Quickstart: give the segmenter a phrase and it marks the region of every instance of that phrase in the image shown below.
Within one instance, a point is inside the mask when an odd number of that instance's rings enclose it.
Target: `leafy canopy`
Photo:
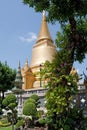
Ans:
[[[32,7],[38,12],[43,12],[41,11],[46,10],[48,13],[48,17],[49,21],[61,21],[59,22],[64,21],[68,21],[69,19],[69,17],[74,16],[85,16],[87,13],[87,1],[85,0],[59,0],[61,1],[55,0],[42,0],[44,1],[38,0],[23,0],[25,4],[27,4],[31,7]]]
[[[2,103],[4,107],[4,109],[8,110],[7,111],[7,115],[8,121],[12,123],[13,124],[14,122],[14,125],[17,121],[17,112],[16,108],[17,110],[17,105],[18,105],[16,96],[13,94],[12,93],[8,94],[3,100]]]
[[[14,83],[16,72],[17,71],[13,70],[7,65],[0,62],[0,91],[2,92],[6,92],[4,91],[10,90],[14,87]]]
[[[12,110],[13,108],[14,110],[17,105],[17,100],[15,95],[13,94],[8,94],[5,98],[2,103],[8,110],[11,109]]]

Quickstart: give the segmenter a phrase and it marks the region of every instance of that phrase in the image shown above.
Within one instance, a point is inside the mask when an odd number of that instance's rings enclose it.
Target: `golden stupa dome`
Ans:
[[[40,64],[47,62],[46,61],[52,62],[53,56],[55,55],[56,51],[56,46],[54,44],[49,31],[47,23],[46,18],[45,12],[43,12],[42,20],[39,34],[36,42],[33,47],[32,52],[32,56],[30,66],[31,68],[34,67],[38,66],[39,68]]]

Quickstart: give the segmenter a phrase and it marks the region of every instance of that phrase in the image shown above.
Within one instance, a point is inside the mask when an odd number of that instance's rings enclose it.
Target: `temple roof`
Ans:
[[[37,43],[41,40],[45,39],[49,39],[49,40],[53,41],[50,35],[50,34],[47,23],[46,18],[45,11],[43,11],[42,21],[41,24],[40,30],[37,40],[36,44]]]
[[[22,69],[22,74],[27,72],[28,71],[32,72],[31,71],[31,70],[28,64],[28,60],[27,58],[25,65]]]

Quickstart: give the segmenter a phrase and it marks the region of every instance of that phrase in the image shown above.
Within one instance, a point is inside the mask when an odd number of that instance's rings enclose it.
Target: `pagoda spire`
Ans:
[[[25,65],[28,66],[28,59],[27,57]]]
[[[37,42],[35,43],[37,43],[42,40],[47,39],[52,41],[53,42],[52,38],[51,38],[50,34],[47,23],[46,18],[46,13],[47,12],[43,11],[42,20],[39,34],[37,40]]]
[[[32,73],[34,69],[37,65],[38,68],[40,68],[40,64],[45,63],[47,61],[52,62],[53,58],[54,54],[55,56],[56,50],[56,46],[55,46],[51,37],[50,34],[47,23],[46,18],[45,11],[43,11],[42,20],[39,34],[36,42],[33,47],[32,52],[32,56],[30,66],[31,67],[33,68]]]
[[[16,74],[15,83],[19,83],[22,82],[22,76],[21,72],[20,61],[19,61],[18,65],[18,69]]]
[[[20,65],[20,61],[19,60],[18,67],[19,72],[21,69]]]

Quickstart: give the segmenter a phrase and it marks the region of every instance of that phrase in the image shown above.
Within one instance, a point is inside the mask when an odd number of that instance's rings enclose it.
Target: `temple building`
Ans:
[[[22,88],[25,90],[31,89],[34,88],[40,88],[41,86],[40,79],[40,75],[38,75],[38,72],[40,72],[41,67],[43,67],[43,63],[45,63],[47,61],[52,62],[53,56],[54,56],[56,52],[56,48],[55,44],[54,44],[49,31],[47,23],[46,18],[45,12],[43,12],[41,25],[39,34],[37,38],[36,42],[33,47],[32,51],[32,55],[30,65],[28,63],[28,59],[25,64],[25,65],[22,69],[22,75],[24,84],[23,84]],[[42,80],[42,86],[44,82]],[[36,73],[37,75],[35,75]]]
[[[21,114],[22,114],[22,111],[23,105],[27,98],[28,98],[33,94],[37,94],[40,98],[40,109],[44,111],[45,111],[45,94],[47,90],[47,89],[43,87],[45,82],[46,81],[41,80],[40,73],[37,73],[44,67],[43,64],[47,61],[52,62],[53,59],[57,51],[57,49],[54,43],[53,42],[52,38],[49,31],[46,19],[45,11],[42,16],[42,20],[39,34],[37,38],[36,42],[33,47],[32,51],[32,55],[30,65],[28,63],[28,59],[27,59],[25,64],[23,68],[21,70],[19,65],[18,69],[18,73],[17,78],[19,81],[19,76],[20,78],[22,73],[22,80],[24,81],[20,82],[24,84],[22,84],[22,88],[23,92],[21,96],[22,98],[22,104],[19,103],[18,108],[19,112],[21,108],[21,112],[18,113]],[[86,90],[84,84],[80,84],[79,85],[78,80],[75,81],[78,83],[78,87],[79,91],[73,98],[73,100],[72,102],[77,104],[80,108],[84,109],[84,114],[87,115],[87,88],[86,86]],[[72,75],[77,75],[77,79],[79,78],[78,75],[78,74],[74,67],[72,67],[72,69],[70,73]],[[19,98],[20,100],[20,95]]]

